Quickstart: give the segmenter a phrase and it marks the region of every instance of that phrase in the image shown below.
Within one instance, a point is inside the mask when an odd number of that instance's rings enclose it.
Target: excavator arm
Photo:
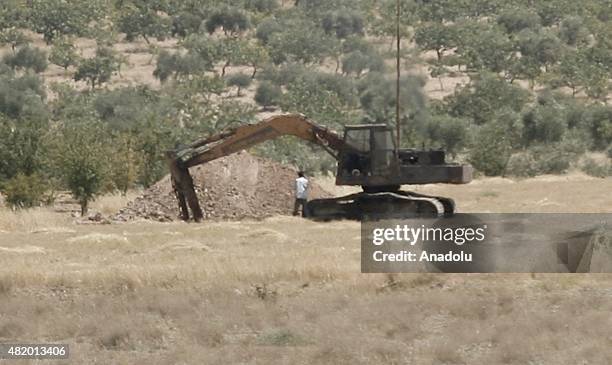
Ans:
[[[339,151],[345,148],[345,143],[339,135],[332,131],[311,121],[301,114],[288,114],[271,117],[255,124],[243,125],[197,141],[182,149],[167,152],[167,157],[171,173],[172,184],[178,200],[182,220],[189,220],[189,214],[188,207],[192,212],[194,220],[199,221],[204,217],[196,195],[192,178],[189,172],[189,168],[198,165],[238,152],[263,142],[282,136],[291,135],[319,145],[337,159]]]

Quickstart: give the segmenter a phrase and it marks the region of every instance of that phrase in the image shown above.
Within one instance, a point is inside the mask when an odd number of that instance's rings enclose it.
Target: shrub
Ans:
[[[586,157],[581,161],[580,168],[583,172],[590,176],[599,177],[604,178],[608,176],[612,176],[612,165],[609,159],[603,160],[597,160],[591,157]]]
[[[541,20],[539,15],[531,10],[523,9],[508,9],[500,13],[497,19],[497,23],[503,27],[508,33],[516,33],[524,29],[535,29],[539,27]]]
[[[571,153],[565,152],[558,146],[538,146],[531,149],[532,154],[536,160],[535,166],[538,174],[560,174],[564,173],[569,169],[571,162],[575,160],[575,156]]]
[[[261,41],[264,45],[268,43],[270,39],[273,34],[283,32],[283,26],[274,18],[268,18],[261,21],[257,27],[255,35],[257,39]]]
[[[71,192],[73,196],[79,203],[81,207],[81,215],[83,216],[87,213],[89,204],[101,191],[108,176],[109,152],[109,145],[106,132],[99,121],[87,119],[85,120],[72,120],[54,131],[58,134],[49,139],[49,149],[54,170],[63,181],[65,185]]]
[[[468,159],[476,169],[488,176],[495,176],[504,174],[514,147],[517,145],[521,134],[521,126],[519,114],[507,109],[498,112],[490,122],[480,128],[469,151]]]
[[[363,35],[364,31],[364,21],[360,14],[344,10],[342,11],[334,12],[325,14],[322,20],[321,25],[327,34],[334,34],[339,38],[346,38],[352,35]]]
[[[523,115],[524,131],[524,142],[528,145],[534,142],[542,142],[544,143],[557,142],[561,140],[567,129],[566,120],[562,112],[559,108],[545,105],[532,108]]]
[[[46,52],[39,49],[26,46],[18,50],[16,54],[10,55],[5,56],[4,61],[6,64],[13,68],[30,69],[37,73],[45,71],[48,65],[47,60],[47,56]]]
[[[193,14],[189,12],[182,12],[172,18],[171,36],[177,36],[183,38],[187,37],[190,34],[197,33],[203,21],[202,17],[198,14]]]
[[[585,122],[592,136],[595,148],[599,150],[603,150],[612,143],[612,106],[595,106],[590,108],[589,108],[585,116]]]
[[[360,77],[364,71],[383,72],[385,67],[383,58],[375,52],[364,52],[357,50],[350,53],[343,57],[342,62],[342,71],[346,74],[354,74],[358,77]]]
[[[264,67],[258,75],[257,79],[268,81],[281,86],[288,85],[294,83],[297,79],[302,78],[307,74],[313,71],[301,64],[296,62],[291,62],[278,66],[270,64]]]
[[[257,88],[255,95],[255,101],[265,109],[272,105],[276,105],[279,103],[282,96],[282,91],[280,86],[272,84],[272,83],[267,81],[263,81]]]
[[[502,175],[506,168],[511,152],[511,145],[508,140],[503,137],[504,130],[493,124],[489,124],[481,128],[477,135],[476,139],[469,152],[468,159],[474,168],[488,176],[495,176]]]
[[[445,115],[431,117],[426,126],[426,134],[428,139],[440,146],[451,155],[456,156],[457,152],[465,145],[468,139],[468,131],[469,125],[467,121],[463,119],[455,118]]]
[[[510,176],[521,177],[532,177],[537,174],[536,161],[532,155],[528,152],[520,152],[512,155],[509,160],[506,170],[506,174]]]
[[[529,92],[516,85],[510,84],[495,74],[483,73],[474,76],[471,82],[468,86],[459,89],[452,95],[446,98],[449,113],[454,116],[460,117],[471,118],[477,124],[482,125],[493,119],[499,110],[503,108],[508,108],[516,112],[522,109],[529,98]]]
[[[230,86],[237,87],[237,96],[241,96],[241,89],[244,88],[248,87],[252,82],[252,80],[250,76],[242,73],[236,73],[238,74],[233,74],[228,77],[227,80],[227,85]]]
[[[248,15],[240,9],[234,8],[227,7],[216,10],[206,21],[205,26],[207,31],[212,34],[219,28],[222,28],[225,34],[234,34],[242,32],[246,30],[250,27],[250,21]]]
[[[5,202],[14,207],[27,208],[39,205],[43,200],[43,196],[46,190],[45,182],[39,175],[35,174],[29,176],[22,173],[19,173],[5,183],[3,191],[6,197]]]
[[[264,13],[268,13],[273,11],[279,8],[281,6],[277,0],[247,0],[245,4],[245,8],[249,10]]]

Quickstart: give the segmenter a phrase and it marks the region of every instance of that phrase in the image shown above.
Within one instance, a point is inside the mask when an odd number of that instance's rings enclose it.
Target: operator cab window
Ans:
[[[352,130],[347,130],[345,134],[345,143],[349,146],[349,150],[344,153],[342,164],[342,172],[344,175],[361,176],[369,174],[371,141],[370,138],[370,129],[354,129]]]
[[[369,153],[370,149],[370,131],[367,129],[355,129],[353,130],[349,130],[346,132],[345,141],[347,145],[360,152],[365,153]]]

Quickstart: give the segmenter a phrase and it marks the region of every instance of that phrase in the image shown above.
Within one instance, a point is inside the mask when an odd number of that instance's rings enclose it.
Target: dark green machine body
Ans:
[[[365,191],[375,191],[396,190],[401,185],[407,185],[440,183],[463,184],[470,182],[472,178],[472,166],[445,162],[445,152],[441,150],[424,150],[402,149],[396,152],[395,141],[392,130],[389,126],[382,124],[346,126],[344,137],[345,146],[351,147],[342,150],[339,157],[336,185],[351,185],[362,186]]]

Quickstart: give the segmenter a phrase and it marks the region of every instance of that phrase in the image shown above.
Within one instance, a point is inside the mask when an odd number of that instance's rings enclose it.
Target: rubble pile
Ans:
[[[246,152],[240,152],[190,169],[198,197],[206,219],[221,220],[232,220],[246,218],[262,218],[275,215],[290,215],[293,209],[296,170],[267,159],[254,156]],[[136,219],[145,219],[159,221],[171,221],[179,219],[179,210],[175,195],[171,186],[170,177],[166,176],[112,217],[116,221],[128,221]],[[332,197],[324,190],[311,179],[309,199]]]

